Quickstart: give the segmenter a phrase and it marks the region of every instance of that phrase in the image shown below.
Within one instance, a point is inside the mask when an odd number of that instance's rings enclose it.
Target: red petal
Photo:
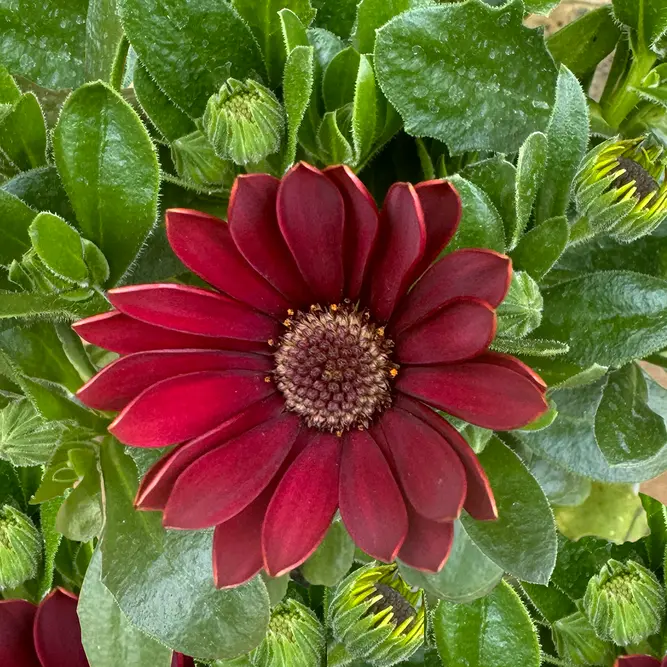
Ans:
[[[426,245],[423,257],[413,275],[414,279],[419,277],[437,258],[456,232],[461,216],[461,201],[458,193],[451,183],[443,180],[433,180],[420,183],[414,187],[423,209],[426,232]]]
[[[464,467],[456,454],[445,440],[432,428],[408,412],[393,407],[383,415],[380,422],[394,459],[402,487],[410,503],[422,516],[435,521],[453,520],[459,516],[465,499],[467,482]]]
[[[423,517],[408,504],[409,528],[407,536],[398,556],[407,565],[418,570],[435,573],[441,570],[447,561],[453,544],[454,532],[453,522],[434,522]]]
[[[109,290],[108,297],[113,306],[127,315],[146,323],[186,333],[215,337],[222,337],[253,341],[266,341],[279,335],[280,331],[278,322],[236,301],[210,291],[188,286],[173,284],[155,284],[151,285],[135,285]]]
[[[262,374],[250,371],[210,371],[178,376],[158,383],[145,390],[124,409],[108,429],[123,443],[140,447],[160,447],[175,444],[201,435],[258,401],[275,392],[274,384],[266,382]]]
[[[272,361],[269,357],[239,352],[199,350],[165,350],[136,353],[118,359],[105,367],[77,392],[77,397],[89,407],[99,410],[120,410],[147,388],[160,381],[179,375],[208,370],[252,370],[268,372],[272,367]]]
[[[470,297],[454,299],[434,314],[401,333],[396,339],[396,354],[398,362],[405,364],[422,364],[447,363],[472,358],[486,350],[495,336],[496,328],[496,315],[492,307],[485,302]]]
[[[282,180],[278,193],[277,206],[278,224],[301,273],[317,301],[325,303],[338,303],[342,297],[344,284],[343,243],[345,212],[342,196],[336,186],[318,170],[302,162],[293,167]]]
[[[326,168],[323,173],[337,186],[343,198],[345,210],[344,245],[345,279],[345,296],[353,301],[357,300],[360,294],[366,270],[378,234],[378,211],[374,200],[359,178],[345,165]]]
[[[36,606],[24,600],[0,600],[0,664],[9,667],[41,667],[40,663],[35,652],[33,641],[33,624],[37,608]]]
[[[392,331],[399,332],[439,309],[442,305],[453,298],[462,296],[475,297],[490,304],[495,309],[505,297],[511,280],[511,261],[508,257],[489,250],[477,249],[462,249],[449,254],[432,266],[417,283],[400,305],[391,327]]]
[[[173,654],[171,667],[195,667],[194,659],[179,653],[174,652]]]
[[[661,665],[660,661],[656,658],[644,655],[632,655],[628,656],[622,656],[617,659],[613,667],[660,667]],[[663,660],[662,666],[667,667],[667,658]]]
[[[415,269],[424,254],[426,238],[423,213],[418,197],[412,185],[405,183],[396,183],[390,189],[386,197],[380,216],[378,241],[375,260],[370,276],[370,303],[373,316],[380,322],[386,322],[390,317],[396,305],[407,289]]]
[[[266,174],[250,174],[237,177],[232,189],[228,209],[228,223],[231,234],[237,247],[248,263],[276,289],[296,306],[301,306],[312,303],[312,296],[300,273],[278,226],[276,211],[277,198],[280,181]]]
[[[247,263],[236,247],[227,224],[218,218],[201,212],[183,209],[171,209],[166,212],[166,226],[169,242],[175,253],[185,265],[207,282],[226,294],[247,304],[263,312],[282,318],[290,306],[289,301],[278,292]]]
[[[261,343],[214,337],[199,336],[166,329],[141,322],[117,311],[111,311],[80,320],[72,325],[79,336],[89,343],[120,354],[124,354],[161,349],[219,349],[255,351],[269,353],[269,348],[265,343]]]
[[[281,481],[269,505],[262,531],[262,545],[265,569],[272,576],[279,576],[303,563],[315,550],[326,534],[338,506],[338,486],[342,439],[332,435],[319,433],[295,461]]]
[[[494,430],[509,430],[519,428],[533,421],[548,409],[542,390],[531,379],[503,366],[483,361],[479,357],[470,361],[438,366],[408,366],[400,372],[396,386],[398,390],[470,423]]]
[[[378,446],[366,431],[352,431],[344,437],[340,476],[339,500],[341,516],[353,540],[364,552],[381,561],[392,562],[400,549],[408,529],[408,519],[402,495],[389,466]]]
[[[287,456],[299,432],[299,418],[291,413],[286,413],[270,422],[266,422],[227,442],[196,460],[179,477],[169,497],[162,521],[167,528],[196,529],[207,528],[226,521],[240,512],[264,490],[276,473]]]
[[[490,363],[504,367],[526,377],[538,388],[543,392],[547,390],[547,385],[541,377],[527,365],[515,357],[505,354],[494,352],[486,352],[475,360],[484,363]]]
[[[466,471],[467,490],[464,508],[472,517],[478,520],[495,520],[498,516],[495,500],[487,477],[475,453],[459,432],[455,429],[438,413],[421,403],[404,395],[398,395],[395,405],[411,413],[439,432],[449,443],[457,454]]]
[[[81,633],[79,621],[77,614],[77,597],[62,589],[55,589],[42,601],[37,610],[34,623],[34,643],[37,654],[43,667],[88,667],[88,662],[85,655],[81,640]]]
[[[141,510],[164,510],[169,496],[178,477],[194,462],[200,457],[228,441],[257,426],[278,416],[284,410],[284,399],[277,393],[233,417],[206,434],[175,449],[161,458],[148,472],[141,483],[134,503]]]
[[[216,526],[213,541],[213,569],[215,585],[220,589],[235,587],[249,580],[262,570],[263,564],[261,545],[262,526],[267,507],[275,488],[271,487],[267,489],[241,512],[227,521]]]

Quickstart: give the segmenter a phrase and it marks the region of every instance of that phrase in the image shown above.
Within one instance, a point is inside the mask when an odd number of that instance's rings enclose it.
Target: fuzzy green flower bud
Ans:
[[[527,273],[518,271],[513,273],[511,284],[506,297],[497,310],[498,319],[497,332],[499,336],[511,338],[523,338],[540,325],[542,317],[543,299],[537,284]]]
[[[589,581],[583,601],[584,610],[596,633],[600,638],[609,640],[620,646],[626,646],[637,643],[659,631],[665,609],[665,593],[663,587],[653,573],[634,561],[623,563],[612,559]]]
[[[665,179],[665,161],[662,147],[650,146],[644,136],[636,139],[625,140],[611,139],[594,148],[585,158],[574,182],[576,204],[581,219],[572,227],[571,240],[584,240],[598,234],[608,234],[622,242],[630,242],[654,231],[667,216],[667,183]]]
[[[268,631],[262,643],[247,656],[248,662],[255,667],[317,667],[323,663],[325,647],[325,635],[323,627],[313,612],[295,600],[289,599],[273,607]]]
[[[573,665],[609,665],[616,653],[614,645],[599,638],[596,634],[594,629],[584,614],[580,610],[555,622],[552,627],[553,637],[559,656]]]
[[[375,667],[387,667],[407,659],[424,644],[425,604],[422,589],[413,590],[405,583],[398,573],[396,565],[379,565],[372,563],[355,571],[339,584],[331,601],[328,612],[328,622],[337,643],[329,648],[328,664],[345,664],[353,660],[362,660]]]
[[[250,79],[243,82],[229,78],[218,93],[209,98],[203,118],[203,130],[219,158],[232,161],[239,165],[256,163],[279,150],[284,132],[284,112],[281,104],[269,89]]]
[[[41,539],[38,530],[29,518],[21,512],[6,504],[0,511],[0,590],[16,587],[28,580],[36,576],[41,554]]]
[[[230,189],[239,171],[236,165],[232,161],[222,159],[216,155],[212,145],[199,129],[174,141],[171,146],[172,157],[177,173],[181,179],[193,185],[206,190],[215,189]]]

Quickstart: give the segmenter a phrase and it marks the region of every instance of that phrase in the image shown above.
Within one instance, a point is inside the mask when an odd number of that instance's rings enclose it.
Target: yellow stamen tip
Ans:
[[[291,308],[287,310],[287,312],[289,316],[293,316],[295,313],[295,311]]]
[[[275,342],[274,339],[269,339],[267,342],[269,346],[274,346]]]
[[[266,383],[270,383],[272,381],[270,376],[265,376],[264,378],[264,382]]]
[[[341,437],[343,436],[343,432],[339,430],[337,431],[336,431],[335,435],[340,438]]]
[[[398,370],[395,368],[394,368],[390,370],[390,376],[394,378],[398,375]]]
[[[382,337],[384,336],[385,332],[385,331],[384,327],[379,327],[377,330],[377,334]]]
[[[330,307],[331,310],[335,312],[336,311],[338,310],[338,305],[336,304],[331,304]]]
[[[290,319],[286,319],[283,321],[283,325],[286,327],[290,327],[292,325],[292,321]]]

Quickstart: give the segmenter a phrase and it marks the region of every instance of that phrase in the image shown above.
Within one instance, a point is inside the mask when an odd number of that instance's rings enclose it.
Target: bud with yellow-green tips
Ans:
[[[627,140],[611,139],[594,148],[585,158],[575,178],[575,198],[580,218],[571,229],[571,242],[581,241],[599,234],[608,234],[620,242],[630,242],[654,231],[667,216],[667,183],[665,177],[665,160],[662,147],[651,145],[645,137]]]
[[[572,614],[556,621],[551,628],[558,655],[572,665],[588,666],[609,665],[613,660],[616,654],[614,645],[610,642],[599,638],[596,634],[594,629],[584,614],[579,610]]]
[[[36,527],[26,515],[9,505],[4,505],[0,511],[0,591],[10,588],[14,588],[36,576],[41,554],[41,542],[40,535]]]
[[[612,559],[608,561],[598,574],[589,581],[583,600],[583,608],[598,637],[611,641],[620,646],[626,646],[640,642],[660,630],[665,610],[665,592],[661,584],[652,572],[633,561],[621,562]]]
[[[331,600],[328,611],[328,624],[335,640],[329,648],[327,665],[338,666],[348,664],[354,660],[364,661],[374,667],[387,667],[407,659],[424,644],[425,606],[423,590],[411,588],[399,575],[396,565],[379,565],[372,563],[355,571],[339,584]]]
[[[219,92],[209,98],[202,121],[202,128],[218,157],[224,160],[231,160],[240,166],[258,162],[279,151],[283,137],[285,124],[283,107],[273,93],[267,88],[251,79],[243,82],[230,78],[222,86]]]

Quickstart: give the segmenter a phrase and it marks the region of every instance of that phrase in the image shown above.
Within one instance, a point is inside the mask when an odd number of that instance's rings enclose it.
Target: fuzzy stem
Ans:
[[[563,661],[555,657],[548,654],[542,653],[542,664],[549,664],[554,665],[558,667],[570,667],[571,663]]]
[[[122,89],[122,84],[125,67],[130,44],[126,36],[124,34],[117,49],[110,77],[110,84],[113,89],[119,91]]]

